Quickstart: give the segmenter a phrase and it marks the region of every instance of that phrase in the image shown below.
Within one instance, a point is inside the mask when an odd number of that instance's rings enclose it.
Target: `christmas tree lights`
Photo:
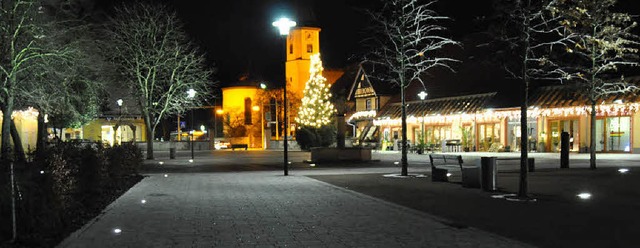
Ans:
[[[322,75],[323,69],[320,54],[315,54],[310,57],[310,77],[306,84],[297,117],[295,118],[299,128],[306,127],[318,128],[326,125],[330,123],[332,115],[335,113],[335,109],[333,105],[330,101],[331,94],[329,90],[329,85],[326,84],[326,79]]]

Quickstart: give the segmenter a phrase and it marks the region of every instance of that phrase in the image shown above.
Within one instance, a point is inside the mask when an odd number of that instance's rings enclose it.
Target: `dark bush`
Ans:
[[[20,164],[16,166],[16,183],[18,192],[16,202],[19,239],[15,247],[49,247],[59,242],[65,237],[95,216],[112,201],[141,179],[137,174],[143,160],[142,153],[134,144],[127,144],[110,148],[105,148],[99,143],[92,144],[68,142],[59,142],[38,151],[32,155],[33,161],[26,164]],[[1,179],[0,184],[0,220],[11,220],[11,195],[8,180]],[[11,238],[11,221],[0,221],[0,246]]]
[[[336,136],[337,132],[336,128],[332,125],[328,125],[322,127],[317,130],[318,143],[317,146],[324,147],[328,147],[332,145],[332,144],[336,142]]]
[[[314,147],[317,142],[316,134],[314,129],[307,127],[302,127],[295,132],[296,140],[298,144],[302,150],[308,150],[312,147]]]

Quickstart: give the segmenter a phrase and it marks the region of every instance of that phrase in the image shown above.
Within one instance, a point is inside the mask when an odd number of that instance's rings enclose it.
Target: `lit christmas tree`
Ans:
[[[303,92],[303,96],[297,117],[295,119],[298,124],[299,128],[305,127],[318,128],[326,125],[330,123],[332,115],[335,113],[335,109],[333,105],[330,101],[331,94],[329,90],[329,85],[325,84],[326,80],[322,75],[323,69],[320,54],[315,54],[310,57],[310,77],[306,84],[305,88]]]

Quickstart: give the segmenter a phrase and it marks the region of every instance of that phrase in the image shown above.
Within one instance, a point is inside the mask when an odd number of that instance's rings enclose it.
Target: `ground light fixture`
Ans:
[[[141,202],[141,204],[146,204],[146,200],[144,199],[142,199]]]
[[[119,228],[114,228],[113,231],[113,233],[117,235],[120,234],[121,234],[122,230]]]
[[[191,163],[193,163],[195,161],[192,159],[187,160]]]
[[[159,161],[159,165],[163,165],[165,163],[163,161]]]
[[[395,163],[394,161],[394,165],[398,165],[399,163],[397,160]]]
[[[625,174],[629,172],[629,169],[625,168],[622,168],[618,169],[618,172],[622,174]]]
[[[40,174],[44,174],[45,172],[46,171],[42,170],[41,169]]]
[[[167,178],[168,176],[168,174],[164,174],[164,177]]]
[[[579,199],[587,200],[591,198],[593,196],[589,193],[587,192],[583,192],[577,195],[577,197],[581,198]]]
[[[317,165],[315,163],[311,163],[310,165],[311,167],[315,167]]]
[[[447,173],[446,175],[447,177],[451,177],[452,175],[452,173]]]

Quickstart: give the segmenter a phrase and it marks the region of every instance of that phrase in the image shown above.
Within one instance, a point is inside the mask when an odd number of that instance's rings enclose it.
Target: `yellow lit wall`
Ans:
[[[13,115],[13,119],[22,142],[22,146],[25,152],[29,152],[29,149],[36,149],[37,129],[37,121],[38,111],[34,109],[30,108],[28,110],[20,111],[14,111]],[[0,111],[0,123],[2,123],[2,114]],[[13,142],[12,138],[11,140],[12,144]],[[0,137],[2,135],[0,132]]]
[[[236,86],[234,87],[228,87],[222,89],[223,98],[222,107],[225,117],[229,113],[236,111],[240,111],[244,114],[244,108],[245,98],[249,97],[252,101],[252,105],[255,104],[255,99],[258,88],[251,86]]]
[[[113,145],[114,141],[113,133],[114,135],[113,127],[119,122],[114,119],[109,120],[103,119],[95,119],[82,127],[83,138],[94,141],[101,141]],[[146,128],[142,118],[130,119],[122,120],[120,125],[121,125],[116,134],[116,140],[121,138],[126,142],[131,141],[134,135],[135,135],[135,142],[142,142],[147,141]],[[128,125],[133,124],[136,128],[134,134]],[[109,128],[102,128],[107,127]]]
[[[286,78],[288,85],[288,91],[296,93],[301,100],[303,92],[306,82],[309,78],[310,58],[312,54],[320,53],[319,38],[320,28],[312,27],[300,27],[292,29],[287,38],[286,49],[287,60],[286,63]]]
[[[631,152],[634,153],[640,153],[640,112],[635,112],[632,116],[632,121],[631,119],[632,124],[632,128],[631,133],[632,131],[632,138],[631,136],[632,142],[632,147]]]

